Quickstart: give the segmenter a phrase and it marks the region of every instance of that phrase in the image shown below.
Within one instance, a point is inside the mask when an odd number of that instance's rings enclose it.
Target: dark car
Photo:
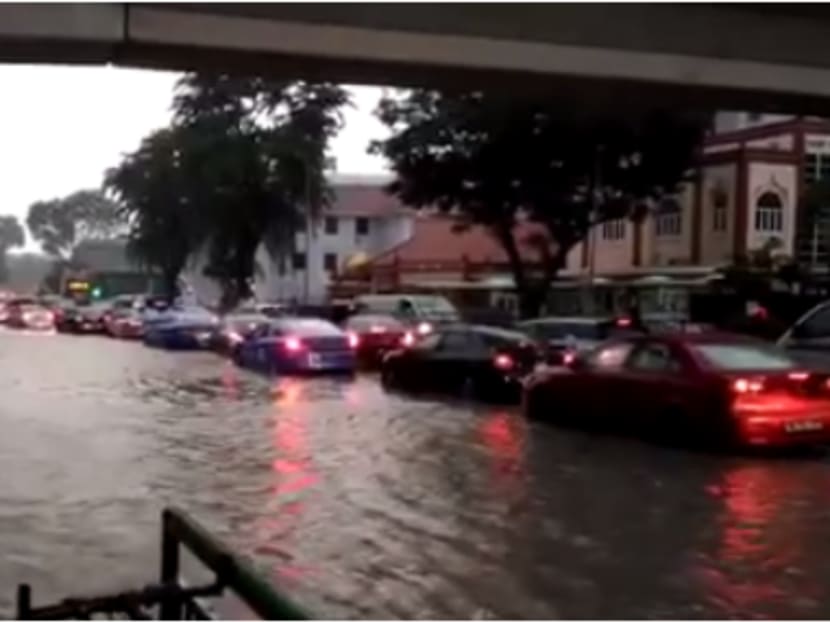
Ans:
[[[175,350],[205,350],[210,348],[219,325],[218,319],[211,313],[204,309],[196,307],[183,309],[171,309],[149,317],[145,313],[142,329],[142,340],[146,346]]]
[[[616,336],[622,336],[640,332],[632,327],[627,317],[612,318],[604,317],[546,317],[517,323],[517,328],[538,343],[544,352],[545,363],[556,365],[567,364],[578,354],[591,349],[600,343]]]
[[[526,382],[523,407],[527,417],[591,429],[714,446],[735,445],[763,447],[822,443],[830,441],[830,388],[827,374],[811,372],[799,366],[786,352],[764,342],[738,336],[713,333],[633,337],[607,342],[588,354],[578,357],[569,367],[549,368],[535,372]]]
[[[72,306],[68,306],[61,314],[56,323],[57,328],[60,332],[64,332],[78,334],[103,334],[106,328],[105,319],[105,315],[110,309],[108,304],[104,303],[91,304]]]
[[[296,374],[301,373],[353,373],[356,365],[355,349],[358,342],[354,335],[349,335],[332,323],[325,320],[306,318],[282,318],[274,320],[256,329],[253,334],[236,348],[232,358],[240,366],[268,373]]]
[[[519,401],[522,378],[532,370],[539,357],[538,347],[524,334],[494,327],[471,325],[441,326],[434,332],[421,338],[412,345],[389,353],[384,359],[381,368],[381,378],[385,387],[413,391],[423,391],[468,396],[483,399]]]
[[[344,328],[351,334],[356,335],[357,340],[356,354],[361,365],[373,367],[379,365],[386,353],[392,350],[414,343],[414,334],[404,323],[390,315],[367,314],[352,316],[345,321]]]
[[[211,348],[218,353],[224,356],[232,356],[237,347],[253,335],[256,329],[270,322],[270,318],[252,309],[245,309],[238,312],[228,314],[221,319],[212,341]]]

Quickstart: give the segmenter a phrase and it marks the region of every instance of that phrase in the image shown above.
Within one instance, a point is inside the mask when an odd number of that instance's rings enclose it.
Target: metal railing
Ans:
[[[304,620],[308,617],[299,607],[283,596],[247,562],[236,555],[223,543],[212,536],[198,523],[181,510],[167,508],[162,514],[161,561],[160,582],[140,589],[116,594],[82,598],[70,598],[53,605],[32,607],[31,589],[28,584],[19,584],[17,594],[17,619],[25,620],[64,619],[86,619],[103,614],[120,614],[131,619],[152,619],[151,611],[156,607],[159,619],[208,619],[212,617],[200,601],[205,598],[221,596],[226,590],[235,594],[249,608],[263,619],[276,620]],[[190,587],[182,584],[180,575],[182,546],[191,553],[214,574],[213,582],[205,586]]]

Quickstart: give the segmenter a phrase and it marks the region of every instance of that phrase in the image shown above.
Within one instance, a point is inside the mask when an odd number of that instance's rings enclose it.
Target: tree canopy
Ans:
[[[76,246],[81,242],[92,239],[109,239],[124,231],[124,222],[118,212],[118,205],[98,190],[88,189],[75,192],[65,197],[35,202],[29,208],[26,220],[27,226],[33,238],[39,242],[44,252],[60,260],[67,260]]]
[[[8,268],[6,260],[7,251],[13,248],[22,247],[25,243],[25,232],[15,216],[9,215],[0,216],[0,282],[6,282],[8,279]]]
[[[568,252],[585,237],[591,227],[607,219],[642,216],[662,195],[673,193],[691,170],[694,156],[709,120],[708,115],[668,113],[657,111],[631,111],[615,116],[555,101],[518,101],[477,93],[447,94],[417,89],[400,96],[384,98],[376,114],[392,133],[388,139],[373,143],[371,150],[388,158],[396,177],[389,190],[409,205],[458,212],[470,222],[487,226],[505,250],[515,282],[523,316],[536,315],[547,294],[551,282],[565,263]],[[540,254],[532,270],[521,257],[514,231],[519,215],[542,224],[547,232],[547,241],[534,240]]]
[[[278,260],[293,250],[294,237],[307,209],[316,214],[330,197],[325,175],[328,142],[342,126],[340,108],[349,102],[344,90],[334,85],[267,81],[260,78],[231,77],[221,74],[187,74],[176,84],[171,127],[148,137],[137,151],[129,155],[107,175],[105,185],[117,195],[130,222],[130,249],[147,264],[161,269],[170,284],[185,266],[188,258],[203,251],[208,260],[204,271],[221,285],[225,307],[248,296],[256,268],[255,255],[261,244]],[[167,249],[173,240],[177,250]]]

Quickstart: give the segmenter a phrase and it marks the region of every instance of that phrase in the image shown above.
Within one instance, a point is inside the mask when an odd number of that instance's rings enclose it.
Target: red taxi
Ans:
[[[526,380],[523,401],[524,412],[529,417],[602,430],[717,445],[770,446],[814,445],[830,441],[830,382],[827,375],[800,367],[787,353],[763,342],[716,333],[633,337],[609,342],[578,358],[568,367],[539,369]]]

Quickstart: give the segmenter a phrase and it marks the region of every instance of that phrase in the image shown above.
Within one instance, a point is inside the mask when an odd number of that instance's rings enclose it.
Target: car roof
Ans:
[[[607,317],[592,317],[576,316],[572,317],[558,316],[551,316],[526,320],[519,322],[520,325],[539,324],[554,324],[558,323],[579,324],[592,324],[612,321],[613,318]]]
[[[769,342],[749,336],[721,331],[711,331],[696,333],[691,333],[679,331],[654,334],[633,335],[619,340],[635,341],[654,340],[673,343],[680,345],[710,344],[763,345],[773,346]]]
[[[488,325],[459,323],[448,323],[450,324],[440,325],[436,328],[439,333],[464,330],[490,336],[506,339],[529,341],[527,335],[519,331],[502,328]]]

